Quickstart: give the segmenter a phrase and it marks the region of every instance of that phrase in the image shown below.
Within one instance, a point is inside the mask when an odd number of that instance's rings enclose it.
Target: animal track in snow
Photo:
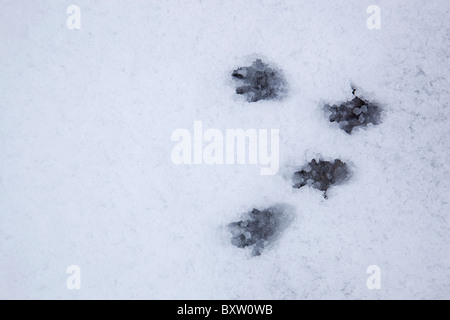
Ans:
[[[289,222],[289,217],[284,206],[277,205],[263,210],[254,209],[251,211],[244,214],[242,220],[228,225],[229,229],[233,235],[231,243],[237,247],[242,248],[253,246],[252,253],[253,256],[259,256],[264,248],[275,240],[280,233]]]
[[[232,77],[240,84],[236,89],[236,93],[245,96],[248,102],[256,102],[260,100],[272,100],[281,96],[285,90],[285,81],[280,72],[266,64],[260,59],[256,59],[250,67],[240,67],[232,72]]]
[[[338,123],[339,127],[350,135],[355,127],[366,127],[370,124],[377,125],[381,123],[381,113],[382,109],[377,105],[371,102],[362,99],[356,95],[352,100],[342,103],[339,105],[325,105],[325,109],[329,114],[329,121]],[[353,88],[353,93],[356,91]]]
[[[299,171],[295,172],[293,178],[294,188],[301,188],[307,185],[324,192],[324,198],[328,199],[327,192],[331,186],[340,184],[346,181],[350,178],[351,174],[347,164],[338,159],[334,160],[333,162],[314,159],[306,165]]]

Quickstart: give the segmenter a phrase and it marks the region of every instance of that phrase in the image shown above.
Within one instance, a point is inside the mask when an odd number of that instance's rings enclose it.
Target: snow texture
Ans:
[[[327,191],[331,186],[340,184],[346,181],[350,178],[350,171],[347,164],[338,159],[334,160],[333,162],[314,159],[306,165],[303,169],[295,173],[293,178],[294,188],[301,188],[304,186],[308,185],[321,191],[324,191],[324,198],[327,198]]]
[[[66,2],[58,0],[17,0],[0,2],[0,299],[450,299],[450,0],[375,1],[357,0],[280,1],[108,0]],[[280,171],[276,176],[260,176],[260,165],[176,165],[171,161],[172,133],[181,127],[191,130],[198,119],[206,128],[229,129],[280,129]],[[229,223],[241,219],[237,214],[253,208],[269,208],[276,202],[293,206],[292,221],[273,245],[266,248],[260,256],[253,256],[230,243]],[[281,69],[289,89],[285,98],[250,103],[237,93],[231,72],[258,60]],[[363,89],[364,101],[382,101],[383,123],[348,135],[327,120],[322,106],[355,98],[349,89],[353,82]],[[325,201],[314,188],[292,189],[292,176],[299,166],[321,155],[351,163],[352,177],[347,183],[328,189],[329,199]],[[369,290],[366,284],[369,265],[379,265],[381,272],[381,290]],[[81,30],[69,30],[66,25],[68,5],[80,6]],[[81,267],[81,290],[68,290],[66,283],[70,264]],[[367,29],[368,7],[376,3],[381,9],[381,29]]]

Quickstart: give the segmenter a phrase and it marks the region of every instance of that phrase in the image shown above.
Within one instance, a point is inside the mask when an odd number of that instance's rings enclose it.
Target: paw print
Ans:
[[[261,211],[257,209],[255,209],[243,215],[243,220],[229,224],[229,229],[233,236],[231,243],[239,248],[243,248],[253,246],[252,255],[257,256],[261,255],[263,249],[272,242],[281,231],[288,220],[285,211],[280,207],[272,207]]]
[[[338,105],[326,105],[325,108],[329,113],[329,121],[338,123],[340,128],[350,135],[355,127],[367,127],[368,124],[378,125],[381,120],[381,108],[371,102],[364,100],[357,96],[356,96],[351,100]],[[355,88],[352,92],[355,93]]]
[[[260,256],[262,251],[282,230],[281,226],[287,221],[283,210],[270,208],[262,210],[255,209],[245,214],[243,220],[229,224],[229,229],[232,234],[231,243],[238,248],[253,247],[252,256]],[[256,102],[262,100],[272,100],[280,97],[286,88],[284,79],[280,73],[258,59],[249,67],[242,67],[232,71],[232,77],[240,83],[236,90],[237,94],[245,96],[248,102]],[[351,172],[347,164],[338,158],[332,161],[314,159],[294,173],[292,180],[294,188],[299,189],[305,186],[309,186],[324,192],[323,197],[328,200],[327,190],[333,186],[342,184],[351,178]],[[341,129],[350,135],[355,127],[366,127],[370,124],[377,125],[381,123],[381,115],[382,109],[375,103],[365,100],[356,94],[356,89],[352,86],[352,93],[354,97],[352,100],[334,105],[325,105],[324,108],[328,114],[328,121],[337,123]]]
[[[294,174],[293,183],[294,183],[293,187],[298,189],[307,185],[315,188],[321,191],[324,191],[324,198],[328,199],[327,192],[330,187],[334,185],[338,185],[348,180],[351,174],[347,164],[338,159],[334,160],[333,162],[313,159],[313,160],[300,170]]]
[[[245,96],[248,102],[256,102],[262,100],[272,100],[281,96],[285,89],[285,81],[281,75],[280,72],[270,67],[259,59],[255,60],[250,67],[241,67],[233,71],[232,76],[240,85],[236,88],[236,93]]]

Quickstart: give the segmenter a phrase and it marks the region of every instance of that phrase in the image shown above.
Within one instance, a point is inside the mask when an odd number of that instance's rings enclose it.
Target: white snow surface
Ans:
[[[449,160],[450,150],[450,0],[367,1],[363,0],[275,1],[193,1],[108,1],[2,0],[0,10],[0,299],[450,299],[450,169]],[[180,127],[192,131],[194,121],[202,121],[204,128],[280,129],[280,171],[274,176],[261,176],[257,165],[176,165],[171,162],[172,132]],[[241,214],[254,208],[264,209],[279,202],[294,207],[294,221],[260,257],[252,257],[249,250],[232,247],[227,224],[240,219]],[[238,67],[247,65],[257,56],[283,70],[290,88],[285,100],[250,103],[236,94],[231,72]],[[351,83],[359,87],[364,98],[376,101],[384,108],[384,123],[349,135],[327,121],[321,106],[351,99]],[[353,175],[348,183],[330,188],[328,201],[312,188],[293,189],[290,175],[318,154],[327,159],[339,158],[351,164]],[[77,264],[81,269],[81,290],[66,289],[66,267]],[[73,3],[81,8],[81,30],[68,30],[66,8]],[[381,7],[381,30],[368,30],[366,7],[374,4]],[[381,270],[381,290],[368,290],[366,268],[376,264]]]

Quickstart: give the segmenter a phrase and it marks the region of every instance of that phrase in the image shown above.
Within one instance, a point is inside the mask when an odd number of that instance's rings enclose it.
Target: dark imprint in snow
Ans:
[[[232,76],[235,80],[239,81],[240,85],[236,89],[236,93],[245,96],[248,102],[256,102],[260,100],[272,100],[281,96],[285,90],[285,82],[279,71],[277,71],[261,61],[259,58],[249,67],[241,67],[233,71]]]
[[[301,188],[307,185],[324,192],[324,198],[328,199],[327,192],[331,186],[340,184],[346,181],[350,178],[351,174],[347,164],[338,159],[334,160],[333,162],[314,159],[299,171],[294,173],[293,182],[294,183],[293,188]]]
[[[353,129],[356,127],[365,127],[369,124],[377,125],[381,123],[381,108],[372,102],[366,101],[357,96],[356,96],[351,100],[338,105],[326,105],[325,109],[330,113],[329,118],[329,122],[337,122],[342,130],[351,135]],[[353,93],[356,91],[353,88]]]
[[[272,207],[264,210],[253,209],[252,211],[246,213],[241,221],[232,223],[228,225],[229,229],[233,235],[231,243],[235,246],[240,248],[244,248],[253,245],[252,256],[260,256],[264,248],[276,239],[280,232],[286,227],[289,220],[282,207]]]

